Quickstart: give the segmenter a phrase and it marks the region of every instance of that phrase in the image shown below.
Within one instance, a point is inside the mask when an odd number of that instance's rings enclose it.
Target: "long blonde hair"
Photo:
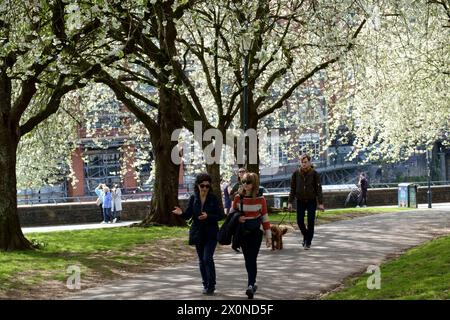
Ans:
[[[252,197],[255,198],[257,197],[259,189],[259,178],[257,174],[252,172],[248,172],[246,173],[245,173],[242,179],[242,181],[248,181],[252,182]],[[238,193],[242,195],[246,195],[245,192],[244,185],[242,184],[239,189],[238,192]]]

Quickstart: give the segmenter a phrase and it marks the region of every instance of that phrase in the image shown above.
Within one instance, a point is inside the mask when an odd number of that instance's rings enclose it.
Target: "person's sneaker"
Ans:
[[[232,248],[236,253],[240,253],[242,252],[238,249],[240,248],[233,247]]]
[[[360,208],[359,204],[358,206],[357,204],[356,208]]]
[[[253,287],[254,286],[249,285],[246,291],[246,295],[248,296],[248,299],[253,299],[253,298],[255,291]]]
[[[114,218],[113,221],[113,223],[116,223],[117,222],[117,218]]]
[[[106,222],[107,221],[103,221],[99,224],[105,224]]]
[[[311,246],[312,245],[307,244],[304,248],[305,250],[309,250]]]
[[[253,292],[256,293],[258,287],[255,283],[255,285],[253,285]]]

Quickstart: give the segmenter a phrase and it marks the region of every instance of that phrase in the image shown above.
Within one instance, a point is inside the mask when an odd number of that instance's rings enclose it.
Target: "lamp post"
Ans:
[[[248,93],[248,80],[249,58],[249,53],[252,47],[252,40],[249,36],[244,35],[242,39],[242,43],[241,43],[244,55],[243,81],[243,111],[242,113],[243,115],[242,126],[245,134],[249,127],[249,116]],[[245,159],[244,163],[245,167],[248,167],[248,162],[249,157],[248,152],[249,149],[248,142],[244,135],[244,155]]]
[[[428,185],[427,196],[428,204],[428,208],[432,208],[432,202],[431,183],[431,164],[432,150],[428,149],[427,149],[426,153],[427,163],[427,167]]]

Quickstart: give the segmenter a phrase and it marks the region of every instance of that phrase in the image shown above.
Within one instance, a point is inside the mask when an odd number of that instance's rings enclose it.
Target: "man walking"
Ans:
[[[296,198],[297,204],[297,222],[303,236],[303,242],[302,244],[305,250],[310,249],[314,233],[315,213],[317,208],[322,211],[324,210],[322,190],[320,176],[311,164],[311,159],[309,155],[304,154],[300,156],[300,168],[293,173],[291,180],[291,187],[288,202],[288,210],[291,211],[294,198]],[[305,211],[307,211],[307,228],[305,225],[304,221]]]
[[[367,195],[368,183],[365,173],[361,173],[359,179],[358,186],[360,190],[360,194],[357,207],[366,207],[367,205]]]

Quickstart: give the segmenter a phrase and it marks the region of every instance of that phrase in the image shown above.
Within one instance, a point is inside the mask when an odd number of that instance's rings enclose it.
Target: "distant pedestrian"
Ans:
[[[259,176],[255,173],[245,173],[241,180],[242,185],[234,199],[232,206],[234,210],[242,210],[239,220],[239,243],[243,253],[247,272],[248,279],[246,293],[249,299],[253,299],[255,293],[257,289],[256,281],[257,271],[257,259],[261,245],[264,230],[267,248],[271,246],[271,230],[269,221],[266,201],[264,197],[259,195]]]
[[[288,210],[292,211],[292,203],[295,197],[296,198],[297,204],[297,222],[303,236],[303,240],[302,244],[305,250],[310,249],[311,244],[314,234],[314,229],[316,209],[324,210],[322,190],[322,187],[319,173],[314,168],[311,163],[310,155],[304,154],[300,156],[300,168],[293,173],[291,180],[291,188],[288,201]],[[307,211],[307,228],[305,225],[304,221],[305,211]]]
[[[102,224],[107,223],[111,223],[112,221],[111,214],[112,198],[110,190],[104,183],[102,186],[102,192],[98,186],[95,190],[96,193],[101,199],[103,211],[103,219]]]
[[[187,209],[183,212],[179,207],[175,207],[172,213],[180,216],[186,220],[192,218],[192,222],[189,234],[189,245],[195,245],[199,261],[199,266],[203,284],[203,294],[212,295],[214,294],[216,283],[216,274],[213,256],[217,245],[218,221],[223,218],[223,213],[219,204],[219,200],[213,193],[211,189],[212,178],[204,172],[196,177],[194,194],[190,197]]]
[[[101,220],[102,222],[104,221],[103,206],[103,199],[102,195],[103,189],[104,184],[100,183],[94,190],[97,196],[96,204],[100,209],[101,216]]]
[[[247,171],[244,167],[242,167],[238,169],[238,176],[237,181],[233,186],[231,191],[230,192],[230,198],[233,200],[238,193],[239,188],[242,186],[242,181],[241,183],[242,178]]]
[[[122,203],[121,194],[121,189],[120,189],[118,184],[114,184],[114,185],[111,191],[112,197],[112,205],[111,212],[112,210],[113,223],[115,223],[121,220]]]
[[[360,190],[360,194],[357,207],[366,207],[367,205],[367,195],[368,185],[368,181],[366,177],[365,173],[361,173],[359,177],[359,179],[358,186]]]
[[[224,210],[226,215],[228,215],[231,207],[232,202],[232,198],[230,196],[231,189],[232,189],[229,183],[227,182],[226,181],[223,188],[224,206]]]

